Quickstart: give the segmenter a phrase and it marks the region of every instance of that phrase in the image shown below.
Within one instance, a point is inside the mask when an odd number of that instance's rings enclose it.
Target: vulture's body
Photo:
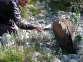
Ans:
[[[77,48],[77,46],[75,40],[75,32],[73,32],[73,24],[71,23],[72,22],[65,19],[59,18],[60,19],[56,19],[53,23],[53,30],[55,37],[56,40],[58,44],[62,49],[67,51],[69,53],[74,53],[75,55]]]

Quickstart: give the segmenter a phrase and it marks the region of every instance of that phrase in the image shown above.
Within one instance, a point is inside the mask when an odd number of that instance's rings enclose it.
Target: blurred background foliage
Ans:
[[[54,14],[55,13],[59,10],[67,11],[71,11],[72,10],[73,11],[74,2],[76,2],[78,4],[79,10],[81,8],[82,9],[83,7],[82,8],[83,4],[82,6],[83,0],[44,0],[46,1],[42,0],[30,0],[28,4],[27,2],[27,5],[24,7],[20,7],[21,9],[21,16],[26,19],[31,16],[36,15],[41,12],[39,11],[42,9],[46,9],[51,8],[51,10]],[[44,5],[44,8],[41,7]],[[81,11],[82,11],[82,10],[81,10]]]

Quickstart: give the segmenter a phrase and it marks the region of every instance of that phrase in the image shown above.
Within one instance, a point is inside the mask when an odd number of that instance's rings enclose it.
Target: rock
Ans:
[[[79,50],[77,52],[78,55],[83,55],[83,49]]]
[[[53,62],[62,62],[57,58],[55,58]]]
[[[83,45],[78,45],[78,49],[80,50],[83,49]]]
[[[75,54],[77,50],[77,44],[75,40],[75,32],[73,32],[73,26],[72,22],[62,18],[60,18],[56,19],[53,23],[53,32],[55,36],[55,38],[58,44],[63,50],[67,50],[68,53],[74,53]]]
[[[77,55],[75,54],[70,54],[68,55],[69,59],[77,59]]]
[[[45,10],[44,10],[39,11],[43,14],[45,14],[45,15],[49,13]]]
[[[41,13],[39,13],[37,19],[41,19],[45,18],[45,14]]]
[[[62,60],[61,58],[61,62],[64,62],[63,58]]]
[[[83,55],[80,55],[80,58],[78,58],[78,62],[83,62]]]
[[[69,62],[79,62],[74,59],[70,59]]]
[[[35,21],[36,19],[33,15],[30,19],[31,21]]]
[[[78,27],[77,30],[79,32],[83,31],[82,28],[83,27]]]
[[[68,62],[69,59],[67,55],[62,55],[62,59],[64,62]]]
[[[29,42],[25,42],[25,45],[28,47],[30,47],[30,43]]]
[[[83,46],[83,40],[82,40],[78,43],[81,43],[79,44]]]
[[[38,52],[34,52],[33,56],[36,57],[40,55],[40,53]]]
[[[44,24],[45,24],[45,22],[42,18],[41,20],[36,20],[39,22],[37,23]]]
[[[7,33],[4,33],[1,38],[1,41],[2,45],[7,44],[8,44],[8,41],[9,43],[11,39],[11,35]]]
[[[52,28],[51,24],[50,24],[46,26],[42,29],[47,30],[51,30]]]

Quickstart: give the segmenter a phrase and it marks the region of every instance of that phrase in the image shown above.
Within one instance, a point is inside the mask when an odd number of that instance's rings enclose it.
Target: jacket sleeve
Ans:
[[[12,4],[11,7],[11,12],[10,10],[11,14],[11,17],[14,21],[18,27],[18,28],[22,29],[26,29],[26,30],[30,29],[34,29],[34,27],[30,24],[24,24],[22,21],[22,19],[20,15],[19,7],[16,2],[11,1],[13,2],[10,4]]]

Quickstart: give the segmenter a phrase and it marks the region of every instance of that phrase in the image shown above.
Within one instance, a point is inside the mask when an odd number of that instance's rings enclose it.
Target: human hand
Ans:
[[[18,32],[19,29],[15,23],[14,24],[14,25],[10,27],[13,29],[17,30]]]
[[[34,29],[35,29],[39,32],[42,32],[44,30],[40,27],[35,25],[33,25]]]

